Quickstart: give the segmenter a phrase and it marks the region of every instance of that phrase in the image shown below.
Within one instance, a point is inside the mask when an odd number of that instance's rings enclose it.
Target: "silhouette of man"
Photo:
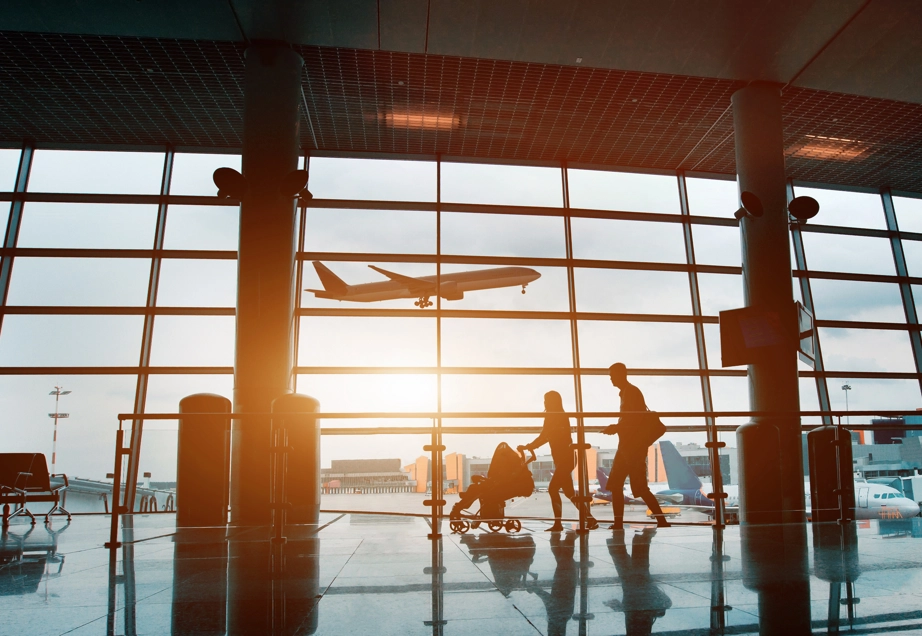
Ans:
[[[548,624],[547,632],[548,636],[565,636],[567,632],[567,625],[573,614],[575,605],[576,589],[578,581],[578,567],[574,558],[576,534],[572,533],[560,534],[556,533],[551,536],[551,549],[556,561],[556,567],[550,593],[538,587],[528,587],[527,590],[537,595],[544,603],[546,609]]]
[[[646,412],[647,408],[643,395],[639,388],[628,382],[626,367],[621,363],[615,363],[609,368],[611,384],[620,389],[621,404],[619,410],[623,412],[638,411],[635,413],[621,416],[617,424],[613,424],[602,430],[603,434],[612,435],[619,434],[619,444],[608,479],[608,489],[613,493],[612,504],[614,523],[611,528],[617,530],[623,528],[624,506],[624,498],[617,496],[623,487],[626,478],[630,477],[631,490],[634,497],[640,497],[647,505],[656,520],[659,527],[669,527],[658,501],[647,486],[646,460],[648,445],[645,440],[644,427],[648,426],[647,417],[639,412]]]
[[[657,617],[664,616],[667,609],[671,607],[671,599],[654,583],[649,570],[649,556],[651,540],[657,531],[653,528],[645,528],[642,533],[635,534],[632,541],[632,554],[627,553],[623,530],[615,531],[612,538],[608,540],[608,548],[621,581],[623,600],[619,602],[615,599],[603,603],[615,611],[623,611],[625,616],[626,635],[631,636],[645,636],[651,634],[653,625]]]
[[[546,415],[541,433],[532,443],[518,448],[532,451],[549,442],[554,465],[554,472],[548,487],[548,492],[551,500],[555,523],[545,531],[560,532],[564,529],[561,522],[562,514],[562,501],[559,494],[561,490],[572,502],[575,497],[572,476],[572,472],[575,466],[569,417],[568,419],[563,413],[562,398],[557,391],[549,391],[544,397]],[[585,511],[587,529],[598,528],[598,523],[592,516],[586,504],[573,502],[576,507]]]

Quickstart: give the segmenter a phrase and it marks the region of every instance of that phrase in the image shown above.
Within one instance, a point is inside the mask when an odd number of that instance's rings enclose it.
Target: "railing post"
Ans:
[[[723,489],[719,450],[727,445],[719,440],[715,417],[708,417],[706,426],[707,430],[707,440],[706,445],[708,449],[712,475],[712,492],[706,496],[714,502],[715,512],[715,527],[720,528],[725,527],[725,500],[727,496]]]
[[[122,428],[122,422],[120,419],[116,437],[116,443],[114,465],[113,494],[112,511],[110,531],[110,541],[104,544],[107,549],[114,550],[121,546],[121,542],[118,541],[119,535],[119,515],[125,511],[121,503],[121,485],[122,455],[126,453],[123,447],[124,431]]]
[[[431,435],[431,444],[424,446],[424,451],[428,451],[432,454],[430,462],[432,479],[430,499],[424,501],[424,506],[431,507],[431,532],[428,536],[429,539],[441,539],[440,522],[442,514],[442,507],[447,504],[443,498],[442,479],[442,453],[445,449],[441,439],[441,431],[434,418]]]

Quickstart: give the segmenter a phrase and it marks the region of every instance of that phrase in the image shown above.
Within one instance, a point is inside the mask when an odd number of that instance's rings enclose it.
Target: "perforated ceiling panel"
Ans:
[[[502,160],[553,161],[639,168],[734,173],[734,154],[730,95],[744,84],[738,81],[542,64],[336,48],[300,47],[305,63],[303,86],[310,121],[301,127],[304,148],[351,152],[417,153]],[[243,46],[235,43],[0,32],[0,142],[19,143],[28,136],[43,144],[130,144],[233,149],[241,145],[243,97]],[[922,105],[788,87],[784,94],[786,153],[790,178],[835,184],[922,191]]]

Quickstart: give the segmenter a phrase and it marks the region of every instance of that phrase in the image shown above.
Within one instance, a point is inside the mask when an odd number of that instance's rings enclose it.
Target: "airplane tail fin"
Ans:
[[[605,491],[607,490],[607,486],[608,476],[603,469],[599,467],[597,470],[597,478],[599,482],[599,486],[600,490]]]
[[[671,441],[660,441],[659,443],[670,490],[698,490],[702,487],[702,483],[686,461],[679,453]]]
[[[313,261],[313,265],[319,277],[325,291],[335,294],[343,295],[347,292],[349,285],[337,276],[327,267],[319,261]]]

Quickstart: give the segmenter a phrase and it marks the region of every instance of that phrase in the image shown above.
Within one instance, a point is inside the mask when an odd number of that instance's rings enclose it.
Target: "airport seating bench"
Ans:
[[[2,520],[2,527],[7,528],[11,519],[18,516],[28,516],[35,526],[35,517],[26,507],[28,503],[39,502],[49,502],[54,504],[45,517],[45,524],[49,523],[53,514],[66,514],[69,521],[72,515],[60,505],[62,494],[68,486],[67,476],[63,474],[49,475],[44,453],[0,453],[0,503],[3,507]],[[59,486],[51,486],[50,477],[63,477],[63,484]],[[10,511],[10,505],[14,506],[13,512]]]

